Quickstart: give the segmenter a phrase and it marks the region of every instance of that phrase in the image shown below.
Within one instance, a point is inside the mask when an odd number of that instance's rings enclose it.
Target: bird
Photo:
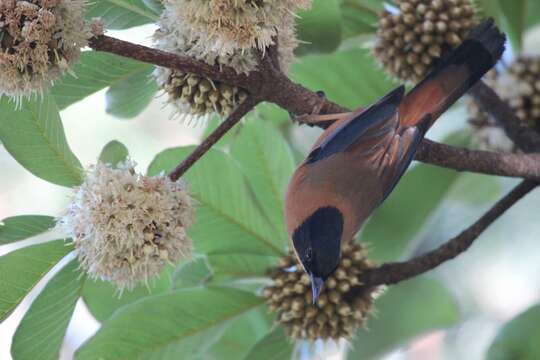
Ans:
[[[460,45],[443,57],[426,77],[407,93],[403,85],[393,90],[371,106],[350,113],[334,114],[334,121],[328,126],[317,140],[305,159],[294,172],[287,188],[284,203],[285,222],[295,255],[311,281],[313,304],[317,301],[325,281],[339,265],[342,245],[352,241],[364,222],[372,213],[390,194],[412,161],[419,144],[434,121],[462,96],[496,64],[504,52],[506,37],[497,27],[492,19],[486,19],[474,28]]]

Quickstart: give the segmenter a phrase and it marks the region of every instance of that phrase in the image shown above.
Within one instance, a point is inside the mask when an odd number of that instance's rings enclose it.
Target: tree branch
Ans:
[[[538,183],[534,181],[525,180],[500,200],[487,212],[472,225],[457,236],[452,239],[438,248],[423,255],[404,262],[387,263],[375,268],[368,270],[363,274],[361,279],[363,286],[369,287],[384,284],[388,285],[397,283],[411,278],[433,269],[443,263],[454,258],[468,249],[484,230],[496,220],[500,216],[528,193],[536,187]]]
[[[253,95],[265,101],[270,101],[295,114],[310,114],[315,107],[322,104],[320,114],[327,114],[345,112],[349,110],[326,99],[322,99],[315,93],[298,84],[294,83],[274,66],[259,69],[248,74],[238,74],[234,69],[224,66],[212,66],[194,59],[132,43],[107,36],[103,35],[91,38],[88,45],[95,50],[102,51],[185,72],[190,72],[217,80],[246,89]],[[485,84],[480,81],[470,92],[481,107],[490,113],[504,128],[510,137],[527,152],[536,151],[540,152],[540,135],[533,130],[519,125],[520,123],[507,104],[500,100],[496,93]]]
[[[480,173],[491,175],[521,178],[535,180],[540,180],[540,154],[530,154],[530,155],[473,150],[455,147],[438,143],[425,139],[420,145],[414,159],[430,164],[448,168],[459,171],[464,171]]]
[[[227,84],[245,88],[252,88],[257,82],[261,80],[258,72],[252,72],[248,75],[242,74],[238,74],[234,69],[224,66],[213,66],[201,61],[196,60],[190,57],[179,55],[113,38],[105,35],[90,38],[88,46],[97,51],[107,52],[148,63],[185,72],[193,73],[216,80],[227,82]]]
[[[320,114],[336,114],[350,111],[349,110],[327,99],[322,98],[315,92],[311,91],[299,84],[293,82],[284,74],[280,72],[274,74],[270,74],[271,79],[266,79],[268,86],[264,86],[261,96],[264,101],[272,102],[294,114],[298,115],[305,114],[311,114],[315,108],[320,108]],[[313,123],[305,122],[306,125],[321,126],[318,122]]]
[[[233,127],[250,111],[256,106],[257,102],[258,101],[249,96],[245,101],[238,106],[228,117],[225,121],[224,121],[186,158],[168,175],[172,181],[176,181],[217,142]]]
[[[198,75],[225,82],[230,85],[236,86],[246,90],[255,97],[272,102],[296,114],[309,114],[317,104],[324,101],[321,111],[323,113],[337,113],[342,112],[343,108],[329,101],[323,100],[315,93],[289,80],[286,75],[281,72],[274,66],[264,66],[247,74],[237,74],[234,69],[224,66],[212,66],[200,61],[187,57],[132,43],[107,36],[103,35],[89,39],[89,45],[93,50],[111,53],[148,63]]]
[[[269,66],[275,62],[270,51],[265,54],[270,61],[262,61],[258,71],[252,72],[248,75],[238,74],[232,69],[227,67],[211,66],[204,62],[105,36],[91,38],[90,45],[95,50],[108,52],[157,65],[194,73],[244,88],[253,96],[264,101],[270,101],[295,114],[310,114],[314,108],[321,107],[320,114],[327,114],[347,112],[346,108],[340,106],[293,82],[275,66]],[[461,171],[478,172],[493,175],[538,179],[538,157],[523,157],[518,155],[489,153],[455,148],[424,139],[422,144],[415,158],[420,161]],[[476,100],[495,117],[504,124],[509,135],[524,149],[528,151],[540,149],[539,135],[534,131],[520,127],[511,110],[492,90],[483,83],[479,83],[471,91]],[[314,126],[328,125],[319,123],[307,124]]]

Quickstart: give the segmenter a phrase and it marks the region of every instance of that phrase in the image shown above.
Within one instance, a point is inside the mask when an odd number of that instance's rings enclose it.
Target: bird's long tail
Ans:
[[[495,65],[502,55],[506,38],[499,30],[491,19],[487,19],[473,29],[465,41],[441,60],[434,70],[423,80],[408,93],[399,108],[402,126],[408,126],[421,125],[426,130],[432,125],[434,121],[477,82],[487,72]]]

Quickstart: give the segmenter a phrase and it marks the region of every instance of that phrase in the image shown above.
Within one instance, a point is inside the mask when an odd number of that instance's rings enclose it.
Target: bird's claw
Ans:
[[[324,105],[326,98],[326,94],[321,89],[315,93],[319,96],[320,100],[314,107],[311,114],[307,114],[297,115],[289,111],[289,116],[291,121],[312,126],[317,125],[318,122],[323,121],[328,121],[328,119],[320,120],[318,118],[322,108]]]

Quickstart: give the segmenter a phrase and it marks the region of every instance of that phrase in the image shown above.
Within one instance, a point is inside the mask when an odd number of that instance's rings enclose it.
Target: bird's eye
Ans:
[[[311,261],[312,259],[312,249],[310,248],[309,247],[306,251],[305,255],[305,259],[308,261]]]

